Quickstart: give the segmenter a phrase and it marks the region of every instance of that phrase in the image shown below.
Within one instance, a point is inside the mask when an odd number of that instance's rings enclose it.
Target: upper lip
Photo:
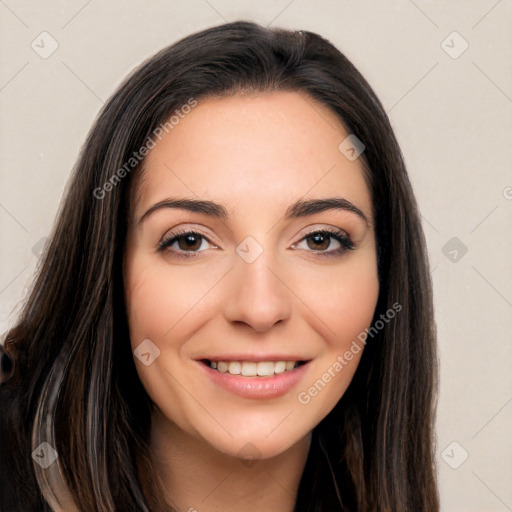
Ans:
[[[254,362],[289,361],[295,361],[299,362],[302,361],[306,362],[310,360],[310,358],[306,358],[294,355],[270,354],[263,355],[259,354],[218,354],[198,358],[197,360],[222,361],[249,361]]]

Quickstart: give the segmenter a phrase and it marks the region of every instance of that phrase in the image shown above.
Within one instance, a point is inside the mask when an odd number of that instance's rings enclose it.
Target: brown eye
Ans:
[[[323,251],[328,249],[331,241],[332,236],[321,233],[316,233],[307,237],[309,247],[314,250],[318,250]],[[310,245],[309,241],[313,241]]]
[[[208,248],[208,245],[202,249],[203,241],[212,246],[215,247],[205,236],[200,233],[192,231],[184,231],[186,232],[173,233],[161,240],[158,245],[158,251],[168,251],[179,257],[183,256],[184,257],[194,256],[198,253],[203,252],[203,250]]]
[[[354,249],[354,245],[348,235],[342,230],[333,231],[327,230],[320,230],[311,233],[302,239],[297,246],[299,248],[308,250],[317,256],[324,257],[340,256],[348,250]],[[306,242],[306,247],[299,247],[304,242]]]
[[[195,251],[200,248],[202,236],[198,236],[194,234],[188,234],[179,237],[175,239],[178,243],[179,248],[183,250],[190,250]]]

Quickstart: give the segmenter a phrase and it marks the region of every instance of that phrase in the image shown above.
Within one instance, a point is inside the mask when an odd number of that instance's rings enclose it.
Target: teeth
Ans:
[[[242,375],[248,377],[258,377],[271,376],[275,374],[280,374],[294,369],[299,363],[295,361],[278,361],[274,362],[270,361],[260,362],[245,361],[241,362],[237,361],[210,361],[210,367],[222,373],[229,373],[233,375]]]
[[[257,365],[257,372],[258,376],[269,376],[274,374],[275,367],[275,363],[271,362],[258,362]]]
[[[241,372],[243,376],[256,376],[257,374],[257,363],[253,362],[245,362],[241,363]]]
[[[217,369],[219,372],[226,373],[228,370],[228,363],[227,363],[223,361],[219,361],[217,365]]]
[[[239,362],[233,361],[235,362],[230,362],[229,365],[228,369],[230,374],[235,375],[239,375],[241,372],[241,365]]]
[[[286,362],[284,361],[279,361],[275,363],[275,366],[274,370],[276,374],[278,374],[283,373],[286,369]]]

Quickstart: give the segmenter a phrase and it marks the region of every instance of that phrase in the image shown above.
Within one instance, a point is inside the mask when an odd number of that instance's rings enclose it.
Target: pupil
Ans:
[[[319,245],[323,245],[324,247],[319,248],[324,250],[328,247],[325,247],[326,245],[328,246],[329,244],[329,238],[324,235],[319,233],[319,234],[312,235],[312,237],[314,244]],[[323,240],[323,244],[322,243]]]
[[[185,240],[186,247],[184,248],[190,249],[199,248],[197,247],[193,247],[198,243],[196,239],[197,237],[194,235],[187,235],[183,237],[182,236],[181,240]]]

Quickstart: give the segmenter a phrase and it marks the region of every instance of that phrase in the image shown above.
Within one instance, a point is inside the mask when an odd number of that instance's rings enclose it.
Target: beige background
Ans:
[[[227,21],[243,18],[266,24],[315,31],[331,40],[360,69],[384,103],[404,153],[423,217],[433,276],[441,362],[441,390],[438,413],[437,453],[443,511],[503,512],[512,510],[512,264],[512,0],[492,0],[436,2],[430,0],[368,1],[245,0],[135,1],[106,0],[40,1],[0,0],[0,250],[0,333],[12,324],[15,311],[34,272],[41,243],[51,228],[69,172],[97,112],[126,74],[135,66],[161,48],[190,33]]]

